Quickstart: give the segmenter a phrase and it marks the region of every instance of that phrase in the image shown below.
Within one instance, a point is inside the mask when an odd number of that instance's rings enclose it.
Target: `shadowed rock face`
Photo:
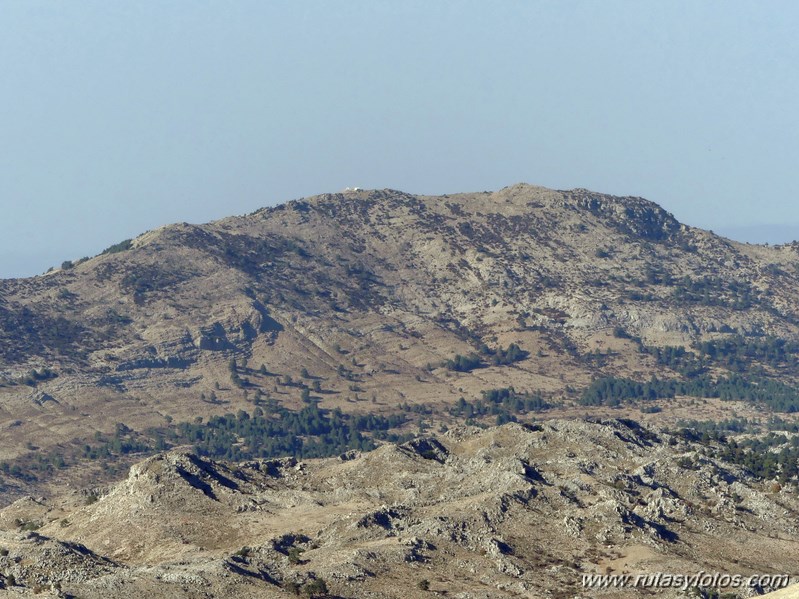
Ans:
[[[126,479],[98,492],[99,499],[88,503],[75,496],[20,500],[0,512],[0,544],[9,552],[0,558],[4,580],[13,575],[21,591],[59,586],[67,593],[82,597],[283,597],[295,584],[304,587],[322,579],[334,597],[426,597],[418,584],[427,579],[431,589],[462,597],[573,596],[583,594],[582,577],[587,574],[719,571],[740,574],[795,571],[799,558],[791,549],[799,538],[799,502],[794,491],[769,489],[734,466],[703,457],[704,447],[618,419],[599,422],[555,420],[533,427],[511,424],[483,431],[463,428],[403,446],[386,445],[370,453],[300,463],[290,460],[225,464],[182,452],[163,453],[134,466]],[[634,597],[640,591],[608,590],[611,597]],[[37,532],[20,532],[18,521],[38,525]],[[691,470],[679,464],[682,457],[697,458]]]

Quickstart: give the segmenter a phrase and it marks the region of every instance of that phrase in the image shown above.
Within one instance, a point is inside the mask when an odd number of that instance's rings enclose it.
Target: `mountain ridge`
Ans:
[[[314,196],[201,225],[181,223],[149,231],[98,256],[44,276],[0,282],[0,436],[5,444],[0,461],[35,457],[37,447],[72,455],[85,441],[98,436],[110,443],[118,424],[141,433],[239,410],[250,412],[268,403],[298,411],[313,400],[323,409],[355,414],[419,413],[423,425],[446,424],[457,401],[474,402],[490,391],[513,387],[527,405],[549,405],[553,414],[592,413],[593,407],[580,404],[580,394],[597,378],[614,377],[646,382],[652,376],[676,378],[689,367],[715,378],[734,376],[738,371],[693,345],[723,341],[743,355],[764,339],[799,340],[799,312],[791,294],[799,282],[799,246],[746,246],[679,223],[670,213],[641,197],[618,198],[581,189],[561,191],[519,184],[494,192],[420,196],[392,190],[364,190]],[[767,349],[758,351],[763,375],[793,386],[799,379],[791,350],[785,360],[767,358]],[[667,363],[658,348],[683,347],[687,353]],[[738,404],[731,411],[750,416],[763,405]],[[664,418],[681,405],[675,400],[664,404]]]

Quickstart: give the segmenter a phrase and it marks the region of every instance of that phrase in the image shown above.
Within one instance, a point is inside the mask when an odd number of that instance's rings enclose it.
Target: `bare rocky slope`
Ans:
[[[742,575],[797,573],[799,499],[796,492],[752,477],[742,468],[713,457],[713,447],[627,421],[552,420],[533,426],[514,423],[485,430],[462,428],[361,454],[356,452],[321,460],[256,460],[235,464],[208,460],[176,449],[134,465],[125,479],[108,487],[51,498],[23,498],[0,511],[0,582],[10,594],[92,598],[181,597],[288,597],[293,595],[368,598],[447,596],[463,598],[558,597],[718,596],[709,589],[617,588],[585,588],[583,579],[591,575],[719,572]],[[722,591],[744,598],[770,590],[763,585]]]

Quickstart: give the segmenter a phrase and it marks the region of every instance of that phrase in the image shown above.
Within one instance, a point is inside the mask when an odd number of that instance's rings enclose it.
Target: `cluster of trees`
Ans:
[[[740,375],[733,375],[714,380],[707,376],[702,376],[687,380],[660,379],[653,377],[647,382],[640,382],[626,378],[606,377],[595,380],[583,393],[579,402],[584,405],[604,405],[617,406],[625,402],[669,398],[679,395],[707,398],[719,398],[726,401],[745,401],[763,404],[776,411],[791,413],[799,411],[799,392],[796,388],[778,381],[759,378],[750,379]]]
[[[113,463],[118,457],[133,454],[145,455],[164,450],[176,445],[193,445],[197,453],[208,457],[235,460],[292,456],[301,458],[324,457],[339,454],[350,449],[369,450],[375,447],[372,437],[394,441],[405,441],[406,437],[389,432],[406,424],[407,416],[402,414],[388,416],[343,414],[339,409],[331,411],[319,408],[317,402],[312,402],[299,411],[292,411],[282,407],[275,400],[267,400],[268,414],[258,406],[251,414],[243,410],[213,417],[204,423],[200,417],[193,422],[170,423],[138,433],[123,424],[118,424],[113,434],[107,435],[96,433],[94,442],[75,447],[63,447],[51,452],[34,452],[12,463],[0,462],[0,474],[33,481],[40,475],[49,475],[59,469],[76,464],[80,459]],[[366,431],[372,436],[363,436]]]
[[[508,365],[523,360],[528,357],[529,353],[523,350],[516,343],[512,343],[505,349],[499,347],[495,350],[490,349],[486,345],[482,345],[480,349],[481,354],[485,356],[487,360],[490,364],[495,366],[502,365]]]
[[[665,346],[661,347],[655,346],[649,347],[641,345],[641,351],[652,355],[656,360],[659,365],[667,367],[677,372],[686,377],[695,377],[705,372],[706,368],[704,362],[696,358],[695,354],[687,350],[682,346]]]
[[[491,365],[496,366],[509,365],[522,360],[528,357],[529,353],[521,349],[516,343],[512,343],[506,348],[499,347],[495,349],[489,348],[486,344],[482,344],[479,348],[479,353],[471,353],[465,356],[458,354],[453,358],[444,362],[443,366],[450,370],[460,372],[468,372],[473,370]]]
[[[740,336],[734,336],[728,338],[705,341],[694,344],[695,349],[699,355],[734,370],[741,372],[747,370],[751,365],[755,361],[777,368],[782,367],[796,367],[799,363],[799,343],[770,336],[757,339],[746,339]]]
[[[242,378],[239,374],[239,369],[235,358],[231,358],[229,364],[230,378],[231,376],[231,383],[235,386],[242,389],[250,386],[250,381],[246,378]]]
[[[280,406],[275,401],[269,401],[269,416],[259,406],[252,415],[244,410],[210,418],[207,422],[182,423],[150,432],[162,439],[165,445],[193,444],[198,453],[209,457],[236,460],[276,457],[290,455],[303,458],[322,457],[338,454],[351,449],[369,450],[375,447],[371,438],[364,436],[363,432],[385,431],[402,425],[406,421],[402,415],[386,417],[376,415],[356,416],[342,413],[338,408],[331,411],[319,408],[317,402],[312,402],[299,411],[292,411]]]
[[[544,410],[551,406],[538,394],[533,394],[529,392],[518,392],[512,387],[505,388],[493,389],[481,392],[483,400],[501,406],[518,413],[523,413]]]
[[[718,454],[720,459],[741,465],[759,478],[770,479],[776,478],[783,483],[799,476],[799,437],[794,436],[789,439],[784,435],[778,435],[771,433],[765,437],[759,438],[752,438],[741,441],[729,440]]]
[[[25,374],[13,379],[0,378],[0,387],[11,385],[23,384],[32,387],[36,387],[39,382],[48,380],[59,376],[55,372],[46,367],[42,369],[32,369]]]
[[[662,285],[672,288],[672,298],[681,303],[689,303],[710,306],[719,306],[731,308],[737,310],[747,310],[760,300],[757,293],[748,282],[723,279],[712,276],[706,276],[696,279],[686,276],[679,278],[675,278],[668,272],[663,269],[650,267],[645,270],[644,277],[638,284],[642,287],[646,285]],[[654,301],[662,298],[652,293],[634,289],[628,291],[628,298],[638,301]]]
[[[764,366],[799,374],[799,343],[774,337],[746,338],[737,335],[730,337],[693,343],[691,351],[681,346],[647,347],[639,343],[642,351],[654,356],[659,365],[668,367],[682,375],[686,381],[681,386],[689,390],[683,394],[765,402],[780,411],[793,412],[799,405],[797,401],[797,389],[769,378]],[[707,378],[709,366],[717,366],[740,374],[721,379],[714,383]],[[677,393],[683,392],[676,388]]]
[[[745,310],[750,308],[758,299],[752,288],[748,283],[708,276],[696,280],[686,276],[673,282],[673,297],[678,301],[710,306],[720,306],[727,307],[737,310]]]
[[[799,425],[793,422],[784,419],[773,414],[766,423],[767,430],[772,431],[782,431],[795,433],[799,432]]]
[[[62,270],[68,270],[73,268],[74,264],[72,260],[66,260],[62,262],[61,267]]]
[[[630,338],[637,342],[641,351],[652,355],[659,365],[667,367],[687,377],[694,377],[707,371],[708,365],[714,365],[738,372],[752,372],[754,368],[762,372],[761,364],[777,369],[796,369],[799,365],[799,342],[792,341],[771,336],[755,338],[747,338],[737,335],[694,343],[689,350],[682,346],[644,346],[640,339],[631,337],[622,327],[615,327],[614,336],[621,338]]]
[[[724,400],[731,401],[740,400],[764,404],[775,411],[791,413],[799,411],[799,391],[794,387],[778,381],[762,379],[748,379],[740,375],[734,375],[719,380],[715,383],[711,383],[708,379],[704,379],[706,391],[706,397],[718,397]]]
[[[105,255],[119,253],[131,249],[132,245],[132,239],[127,239],[115,244],[110,246],[101,252],[101,255]]]
[[[162,450],[166,448],[163,444],[154,444],[151,440],[144,438],[140,438],[124,425],[118,424],[114,435],[109,438],[105,438],[101,435],[97,437],[100,442],[93,445],[89,444],[85,444],[82,449],[81,457],[91,460],[106,459],[116,456],[138,453],[149,452],[153,450]]]
[[[616,406],[626,402],[640,400],[650,400],[674,397],[675,393],[676,381],[660,380],[654,377],[649,382],[643,383],[631,379],[614,377],[604,377],[594,381],[582,394],[579,402],[583,405],[603,405]]]
[[[118,457],[133,454],[148,454],[168,448],[161,440],[137,433],[122,423],[117,423],[114,433],[107,435],[96,431],[93,442],[77,445],[64,445],[46,452],[29,445],[29,449],[36,450],[18,458],[13,462],[0,462],[0,474],[29,481],[49,476],[59,470],[75,465],[81,460],[100,461],[106,471],[116,472],[124,469],[125,464],[118,461]]]
[[[4,476],[8,476],[26,481],[36,481],[40,475],[49,475],[60,469],[69,466],[68,457],[61,452],[53,451],[47,453],[36,451],[16,459],[14,462],[0,462],[0,471]]]
[[[467,355],[456,354],[456,356],[452,359],[447,360],[444,365],[448,370],[460,372],[469,372],[473,370],[485,366],[480,356],[475,353],[471,353]]]
[[[551,406],[539,395],[526,392],[518,392],[512,387],[494,389],[482,392],[482,399],[470,402],[461,397],[458,401],[450,410],[450,414],[456,417],[465,418],[467,423],[474,423],[475,418],[487,416],[496,416],[496,424],[516,421],[516,416],[547,409]]]
[[[734,419],[718,423],[691,421],[688,426],[678,431],[679,435],[689,441],[705,444],[711,457],[742,466],[754,476],[766,480],[776,479],[781,483],[797,479],[799,475],[799,436],[788,436],[771,432],[767,435],[742,439],[728,439],[726,432],[751,432],[753,424],[744,419]],[[686,461],[684,467],[691,467]]]
[[[681,428],[680,435],[688,439],[689,431],[696,431],[696,438],[690,440],[707,442],[713,439],[723,439],[728,432],[739,434],[744,433],[756,432],[760,431],[760,427],[759,423],[743,418],[731,418],[719,421],[711,420],[679,420],[676,425]]]

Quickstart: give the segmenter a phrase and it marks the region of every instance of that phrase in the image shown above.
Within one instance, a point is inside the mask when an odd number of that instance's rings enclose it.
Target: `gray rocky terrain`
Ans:
[[[134,465],[125,479],[88,495],[77,492],[54,498],[23,498],[0,512],[0,577],[8,593],[84,597],[287,597],[325,588],[331,597],[504,597],[647,596],[655,589],[583,589],[582,576],[593,573],[726,572],[739,574],[796,572],[799,504],[795,490],[766,484],[735,466],[706,455],[708,447],[627,421],[552,420],[536,425],[510,424],[485,430],[461,428],[399,445],[385,445],[374,451],[319,460],[259,460],[235,464],[214,462],[177,449]],[[679,591],[657,591],[660,596],[681,596]]]

